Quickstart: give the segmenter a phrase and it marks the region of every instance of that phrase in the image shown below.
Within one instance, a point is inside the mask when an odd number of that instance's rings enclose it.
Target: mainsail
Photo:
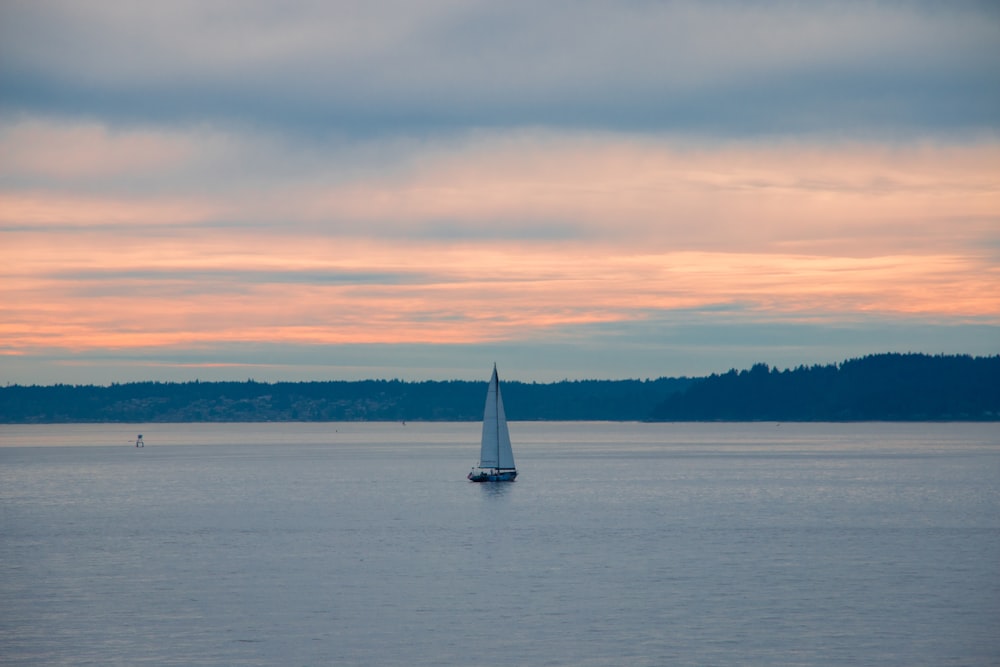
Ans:
[[[493,371],[488,390],[483,419],[480,463],[478,467],[501,470],[513,470],[515,466],[510,437],[503,405],[496,366]]]

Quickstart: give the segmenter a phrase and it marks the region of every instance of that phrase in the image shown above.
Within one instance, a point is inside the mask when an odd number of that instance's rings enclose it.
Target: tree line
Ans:
[[[964,355],[893,354],[889,353],[849,360],[839,364],[806,366],[780,371],[761,363],[747,370],[715,374],[694,383],[687,390],[666,398],[650,415],[653,420],[699,420],[851,421],[1000,420],[1000,356],[978,358]]]
[[[356,421],[472,421],[482,419],[487,382],[456,381],[408,382],[393,380],[264,383],[250,380],[243,382],[196,382],[177,383],[143,382],[96,386],[92,385],[8,386],[0,389],[0,423],[151,422]],[[508,416],[516,420],[639,420],[648,418],[653,409],[670,394],[686,387],[690,380],[661,378],[657,380],[599,380],[565,381],[549,384],[505,382],[501,385]]]
[[[1000,356],[889,354],[871,355],[835,364],[780,370],[761,363],[749,369],[697,378],[661,378],[653,380],[588,380],[547,383],[504,382],[502,386],[507,415],[514,420],[702,421],[709,420],[843,421],[866,420],[1000,420]],[[407,382],[395,380],[263,383],[250,380],[245,382],[119,383],[105,385],[0,386],[0,423],[318,421],[474,421],[482,418],[486,382],[452,381]]]

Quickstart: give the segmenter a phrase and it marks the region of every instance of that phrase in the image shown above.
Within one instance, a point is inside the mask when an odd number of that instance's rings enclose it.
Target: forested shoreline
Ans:
[[[805,421],[988,421],[1000,419],[1000,356],[978,358],[962,355],[881,354],[846,361],[840,364],[806,366],[780,371],[759,363],[748,370],[712,375],[692,384],[686,391],[669,397],[654,410],[651,419],[667,421],[680,420],[690,421],[713,420],[738,421],[756,420]]]
[[[887,353],[831,364],[779,370],[760,363],[749,369],[697,378],[660,378],[653,380],[584,380],[547,383],[505,382],[502,386],[508,418],[516,420],[703,421],[942,421],[1000,421],[1000,356],[984,357]],[[486,382],[383,380],[267,383],[250,380],[244,382],[128,383],[100,385],[0,386],[0,423],[346,421],[473,421],[481,419]]]

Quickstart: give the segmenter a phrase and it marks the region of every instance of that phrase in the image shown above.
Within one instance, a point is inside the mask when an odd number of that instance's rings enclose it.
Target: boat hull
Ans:
[[[510,482],[514,481],[517,475],[516,470],[505,471],[489,470],[474,470],[468,474],[468,479],[473,482]]]

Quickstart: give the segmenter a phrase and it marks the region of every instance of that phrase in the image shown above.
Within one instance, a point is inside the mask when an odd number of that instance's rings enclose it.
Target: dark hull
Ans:
[[[501,482],[514,481],[517,475],[516,470],[505,471],[474,471],[469,473],[468,479],[473,482]]]

